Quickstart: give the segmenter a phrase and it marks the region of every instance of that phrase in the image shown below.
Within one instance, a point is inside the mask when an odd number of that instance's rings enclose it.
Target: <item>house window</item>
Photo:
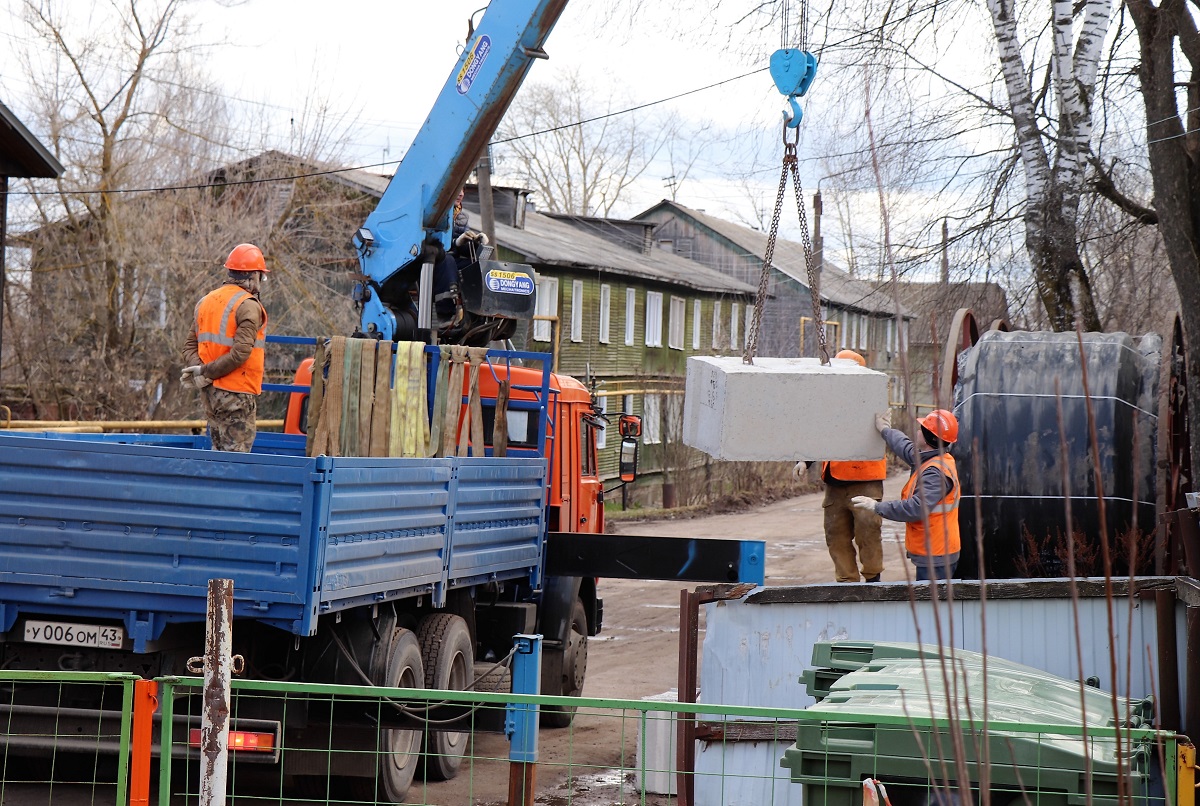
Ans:
[[[670,300],[670,313],[668,339],[668,346],[672,349],[680,350],[684,349],[684,342],[686,311],[686,302],[683,298],[672,296]]]
[[[744,326],[743,349],[748,343],[754,308],[748,305],[745,309],[745,321]]]
[[[721,348],[720,337],[721,305],[720,300],[715,300],[713,304],[712,335],[711,345],[712,349],[717,350]]]
[[[649,394],[644,396],[643,403],[643,443],[648,444],[656,444],[661,443],[661,418],[660,395]]]
[[[631,346],[635,343],[635,320],[636,298],[636,289],[627,287],[626,292],[625,321],[625,344]]]
[[[729,345],[731,349],[737,349],[739,341],[740,307],[739,303],[731,303],[730,330],[730,341]]]
[[[700,322],[701,318],[702,306],[701,300],[697,299],[693,301],[692,336],[692,350],[699,350],[701,337]]]
[[[600,303],[599,324],[598,329],[599,335],[598,339],[600,343],[608,344],[610,340],[610,335],[611,287],[605,283],[600,289]]]
[[[886,344],[885,349],[891,352],[895,352],[894,341],[895,328],[894,325],[894,320],[889,318],[886,324]]]
[[[583,300],[583,280],[572,280],[571,323],[571,342],[582,342],[582,322]]]
[[[558,312],[558,278],[545,277],[537,282],[537,295],[535,307],[535,317],[547,317],[543,319],[535,319],[533,337],[535,341],[548,342],[552,340],[554,322],[549,317],[556,317]]]
[[[606,448],[606,427],[601,427],[596,430],[596,446],[598,450]],[[597,403],[601,415],[605,415],[608,412],[609,396],[598,396]]]
[[[663,297],[662,292],[646,291],[645,345],[651,347],[662,347],[662,329]]]

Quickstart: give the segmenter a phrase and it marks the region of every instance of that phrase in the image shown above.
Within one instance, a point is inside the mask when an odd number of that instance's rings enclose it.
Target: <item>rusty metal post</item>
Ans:
[[[1185,649],[1185,694],[1183,731],[1194,736],[1200,729],[1200,607],[1189,606],[1186,610],[1186,629],[1187,643]]]
[[[1174,589],[1155,590],[1157,654],[1158,672],[1159,728],[1182,732],[1179,693],[1178,660],[1175,611],[1177,598]]]
[[[150,806],[151,759],[153,740],[153,717],[158,707],[157,690],[157,681],[140,679],[134,682],[133,716],[129,796],[129,806]]]
[[[204,664],[204,686],[200,741],[201,769],[199,806],[224,806],[226,801],[232,665],[232,635],[233,581],[228,579],[209,579]]]
[[[682,703],[696,703],[699,604],[700,594],[685,589],[680,592],[680,625],[678,651],[678,701]],[[676,753],[677,799],[679,806],[694,806],[695,720],[688,715],[679,713],[676,721],[677,743]]]

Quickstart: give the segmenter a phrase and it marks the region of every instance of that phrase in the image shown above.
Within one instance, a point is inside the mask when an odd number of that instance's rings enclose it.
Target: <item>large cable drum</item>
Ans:
[[[960,438],[953,451],[964,491],[959,510],[963,552],[958,568],[963,577],[978,576],[977,533],[982,532],[985,575],[990,578],[1067,575],[1067,508],[1076,543],[1077,576],[1101,573],[1101,506],[1116,573],[1128,573],[1129,535],[1138,534],[1135,565],[1140,573],[1153,569],[1156,510],[1156,438],[1161,336],[1093,333],[1069,333],[991,331],[958,357],[958,382],[954,388],[955,412],[960,422]],[[1095,451],[1088,416],[1089,403],[1095,425]]]

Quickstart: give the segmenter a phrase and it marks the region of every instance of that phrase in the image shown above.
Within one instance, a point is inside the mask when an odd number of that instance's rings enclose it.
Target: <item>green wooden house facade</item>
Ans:
[[[557,352],[557,370],[589,384],[610,416],[623,412],[643,416],[644,431],[639,470],[651,481],[687,453],[681,444],[683,392],[688,355],[741,354],[744,342],[746,313],[752,306],[757,287],[655,246],[652,223],[536,213],[527,202],[524,190],[495,188],[497,258],[530,264],[538,276],[538,317],[514,337],[514,343],[526,349]],[[614,431],[603,436],[599,462],[603,478],[616,476],[619,440]],[[465,202],[473,228],[481,227],[475,190],[469,185]]]

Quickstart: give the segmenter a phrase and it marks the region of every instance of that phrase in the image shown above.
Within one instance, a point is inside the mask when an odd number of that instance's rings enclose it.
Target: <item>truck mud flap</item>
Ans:
[[[670,537],[550,532],[546,540],[546,575],[675,581],[705,583],[748,583],[763,585],[765,577],[765,542],[756,540]]]

